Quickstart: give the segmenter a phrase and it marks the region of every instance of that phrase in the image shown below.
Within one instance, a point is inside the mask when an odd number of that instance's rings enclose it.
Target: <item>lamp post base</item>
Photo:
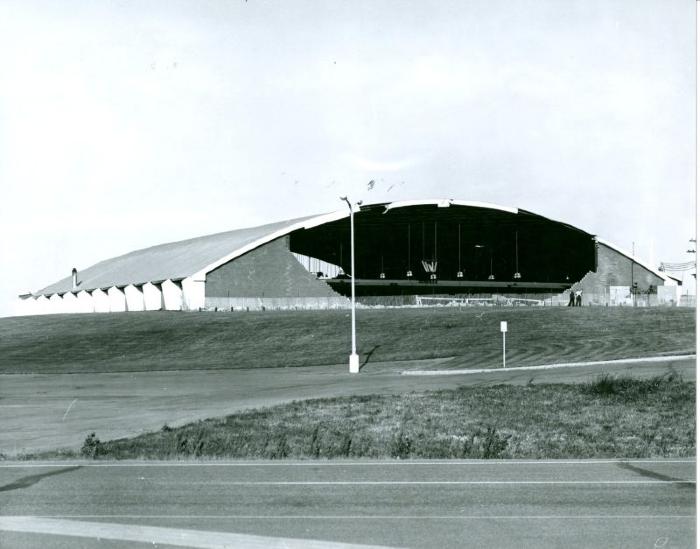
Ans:
[[[359,355],[355,353],[354,353],[350,355],[349,360],[349,373],[359,373],[360,369],[359,360]]]

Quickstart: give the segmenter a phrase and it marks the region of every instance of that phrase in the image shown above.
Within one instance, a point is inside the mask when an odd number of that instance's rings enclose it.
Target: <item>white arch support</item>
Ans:
[[[108,289],[107,294],[108,295],[110,312],[126,312],[126,300],[124,292],[122,289],[113,286]]]
[[[194,280],[191,276],[182,281],[183,301],[185,310],[197,311],[205,307],[205,280]]]
[[[124,292],[126,301],[126,309],[129,311],[141,311],[145,310],[144,295],[142,288],[131,284],[124,288]]]
[[[183,294],[181,285],[169,279],[162,282],[162,291],[164,307],[165,310],[182,310],[183,306]]]
[[[160,285],[149,282],[143,285],[142,288],[144,299],[144,306],[145,310],[150,311],[163,310],[163,297]]]
[[[92,295],[87,291],[83,290],[77,293],[77,312],[86,313],[91,313],[95,312],[95,308],[94,301]]]
[[[50,310],[50,303],[48,297],[44,295],[40,295],[35,302],[35,314],[39,314],[41,315],[45,314],[49,314]]]
[[[52,294],[49,299],[49,314],[59,314],[65,312],[63,298],[58,294]]]
[[[102,312],[110,312],[110,303],[109,298],[106,292],[101,289],[96,289],[92,291],[92,296],[94,304],[94,311],[99,313]]]
[[[69,292],[63,295],[63,308],[64,312],[69,313],[75,313],[79,312],[78,304],[76,294]]]

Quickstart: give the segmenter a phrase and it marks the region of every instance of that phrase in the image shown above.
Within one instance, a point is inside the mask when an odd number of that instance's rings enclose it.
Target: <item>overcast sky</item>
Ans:
[[[342,193],[368,202],[439,197],[486,201],[523,208],[575,225],[630,250],[633,240],[642,259],[687,262],[688,239],[695,234],[695,0],[540,0],[330,1],[278,0],[45,2],[4,0],[0,5],[0,239],[0,314],[11,314],[16,294],[38,289],[102,259],[158,243],[338,209]]]

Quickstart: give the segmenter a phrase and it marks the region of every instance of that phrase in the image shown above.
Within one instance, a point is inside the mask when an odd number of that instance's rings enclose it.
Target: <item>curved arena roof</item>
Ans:
[[[175,281],[191,277],[196,280],[203,280],[208,272],[260,246],[300,229],[308,229],[348,217],[350,212],[347,208],[334,212],[282,221],[251,228],[240,229],[154,246],[102,261],[86,269],[80,271],[78,291],[122,287],[132,284],[137,285],[149,282],[156,283],[169,279]],[[440,208],[459,206],[496,211],[514,215],[521,214],[537,215],[525,210],[488,203],[447,199],[425,199],[363,205],[360,210],[373,209],[384,207],[384,212],[415,206],[436,206]],[[64,294],[73,290],[71,277],[69,276],[38,291],[34,295]],[[599,242],[621,253],[665,280],[670,280],[668,276],[609,243],[598,239]],[[573,229],[580,230],[558,221],[548,220]]]

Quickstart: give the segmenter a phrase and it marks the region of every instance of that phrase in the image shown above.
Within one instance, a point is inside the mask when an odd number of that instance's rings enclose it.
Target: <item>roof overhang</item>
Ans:
[[[261,246],[300,229],[308,229],[349,217],[351,211],[347,208],[316,216],[280,229],[242,247],[237,249],[193,274],[191,279],[204,281],[207,274],[224,264]],[[485,202],[448,199],[426,199],[422,200],[410,200],[385,203],[368,204],[360,207],[359,211],[365,208],[380,206],[385,206],[385,213],[394,209],[407,207],[433,205],[439,207],[461,206],[496,210],[514,214],[519,213],[517,208],[507,207]]]
[[[340,210],[333,212],[316,216],[302,221],[293,223],[256,240],[246,245],[235,250],[193,274],[190,278],[196,281],[204,281],[207,274],[220,266],[257,248],[300,229],[310,229],[331,222],[348,217],[350,213],[349,210]]]
[[[677,281],[663,272],[651,266],[646,262],[617,246],[606,240],[596,237],[597,242],[606,246],[626,257],[635,263],[646,269],[662,279],[669,285],[673,285],[677,283]]]
[[[428,199],[424,200],[411,200],[391,202],[385,205],[385,212],[397,208],[416,206],[433,205],[439,207],[462,206],[486,209],[491,209],[516,214],[518,213],[518,209],[485,202],[457,200],[453,199]]]

